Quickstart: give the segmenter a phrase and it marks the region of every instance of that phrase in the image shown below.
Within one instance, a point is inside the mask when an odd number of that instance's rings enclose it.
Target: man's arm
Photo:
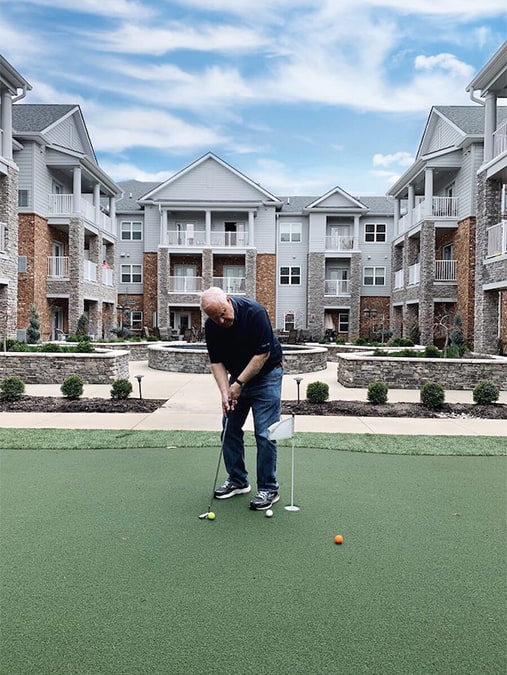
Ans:
[[[258,374],[270,356],[270,352],[269,351],[265,353],[254,355],[246,366],[229,388],[229,397],[231,401],[235,402],[239,397],[243,386],[250,380]]]

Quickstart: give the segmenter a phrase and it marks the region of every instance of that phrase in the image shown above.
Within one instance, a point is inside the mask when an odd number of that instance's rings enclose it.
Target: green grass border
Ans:
[[[105,450],[109,449],[180,448],[197,448],[219,446],[220,436],[218,432],[200,431],[162,431],[44,429],[10,429],[0,429],[0,449],[69,450],[90,449]],[[507,441],[505,437],[485,436],[439,436],[321,433],[300,432],[295,435],[295,447],[365,453],[409,455],[492,456],[507,455]],[[252,432],[246,432],[245,441],[247,445],[254,445],[254,437]],[[291,440],[279,441],[280,447],[291,447]]]

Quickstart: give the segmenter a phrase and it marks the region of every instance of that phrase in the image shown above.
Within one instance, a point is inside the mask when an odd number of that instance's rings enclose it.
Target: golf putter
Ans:
[[[209,514],[211,510],[213,500],[220,468],[223,452],[224,443],[227,430],[228,422],[228,416],[226,416],[223,430],[217,467],[214,480],[213,487],[209,504],[208,509],[205,513],[200,514],[198,517],[200,519],[208,519]]]

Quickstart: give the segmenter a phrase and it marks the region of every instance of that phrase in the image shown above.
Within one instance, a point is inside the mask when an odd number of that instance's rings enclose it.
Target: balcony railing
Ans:
[[[408,281],[409,285],[419,284],[420,280],[420,263],[417,263],[412,265],[408,268],[409,275],[409,279]]]
[[[487,249],[487,257],[489,258],[507,254],[507,220],[502,220],[501,222],[487,229],[488,244]]]
[[[399,289],[403,288],[404,282],[404,273],[403,269],[396,271],[394,275],[394,289]]]
[[[497,157],[507,151],[507,122],[504,122],[493,134],[493,149],[494,157]]]
[[[335,297],[340,296],[345,296],[350,294],[349,288],[350,280],[325,279],[325,288],[324,292],[325,296],[331,296]]]
[[[456,281],[456,268],[457,260],[435,260],[435,274],[434,279],[437,281]]]
[[[429,218],[438,218],[455,220],[458,216],[458,202],[456,197],[437,197],[435,196],[431,198],[431,209],[429,215],[426,208],[427,200],[419,196],[419,200],[414,209],[409,212],[400,218],[398,225],[399,233],[405,232],[413,226]]]
[[[211,246],[222,247],[244,247],[248,245],[248,232],[211,231]]]
[[[68,278],[69,274],[69,258],[66,256],[52,256],[48,258],[48,278]]]
[[[202,277],[186,276],[169,276],[169,292],[174,293],[196,293],[202,291]]]
[[[97,269],[98,265],[88,260],[84,260],[83,272],[85,281],[96,282],[97,280]]]
[[[110,287],[113,287],[113,269],[106,267],[102,267],[102,281],[103,285]]]
[[[245,294],[246,290],[246,281],[245,277],[213,277],[213,286],[223,289],[226,293],[231,294]]]
[[[331,236],[326,236],[326,240],[325,244],[326,250],[346,251],[354,249],[354,239],[352,236],[336,235],[329,235]]]
[[[202,246],[206,245],[206,235],[205,231],[195,230],[192,232],[181,231],[180,230],[167,230],[167,244],[170,246],[179,246],[183,247]]]
[[[100,211],[97,218],[96,210],[94,204],[82,197],[79,198],[77,213],[89,221],[97,225],[104,230],[113,233],[114,226],[111,217]],[[52,193],[48,195],[48,211],[50,215],[58,215],[69,216],[76,213],[74,206],[74,198],[73,194],[54,194]]]
[[[6,239],[7,223],[3,222],[0,222],[0,252],[5,252],[6,250]]]

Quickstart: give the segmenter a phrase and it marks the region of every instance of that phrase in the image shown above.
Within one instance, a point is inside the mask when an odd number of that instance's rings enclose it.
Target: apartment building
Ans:
[[[315,337],[321,337],[327,328],[346,338],[357,337],[362,330],[389,326],[390,245],[393,222],[393,203],[384,197],[353,197],[338,187],[319,197],[277,197],[212,153],[208,153],[160,184],[129,181],[120,184],[124,193],[116,207],[119,237],[120,305],[128,310],[133,328],[158,327],[162,334],[181,333],[191,328],[200,333],[203,321],[199,306],[199,292],[213,285],[221,287],[229,294],[243,294],[258,300],[267,307],[275,327],[281,330],[300,329]]]
[[[501,252],[503,229],[501,211],[502,195],[505,191],[505,138],[507,119],[507,109],[496,105],[502,89],[505,97],[506,61],[505,43],[470,86],[471,90],[481,89],[488,96],[480,105],[462,106],[435,106],[430,111],[413,165],[405,172],[388,193],[394,198],[394,235],[392,251],[391,325],[396,336],[418,335],[422,344],[429,344],[442,337],[459,315],[466,343],[481,351],[495,352],[501,332],[500,320],[507,271],[505,254]]]
[[[18,185],[18,169],[13,159],[12,104],[24,97],[32,86],[0,55],[0,335],[2,337],[16,337],[16,313],[18,290],[18,220],[17,207]]]
[[[507,43],[506,41],[476,76],[467,88],[473,98],[484,108],[484,125],[483,129],[484,145],[483,161],[477,175],[476,255],[474,344],[476,351],[490,353],[500,352],[507,353],[507,114],[507,107],[500,108],[501,99],[507,99]]]
[[[76,331],[79,318],[84,314],[89,320],[88,332],[95,337],[107,336],[117,323],[116,301],[117,297],[115,199],[120,195],[120,190],[111,178],[99,167],[81,110],[77,105],[33,105],[19,104],[12,107],[14,147],[13,160],[19,168],[17,199],[19,219],[19,260],[17,324],[19,337],[23,338],[29,319],[30,305],[34,305],[40,315],[42,339],[55,339]]]

